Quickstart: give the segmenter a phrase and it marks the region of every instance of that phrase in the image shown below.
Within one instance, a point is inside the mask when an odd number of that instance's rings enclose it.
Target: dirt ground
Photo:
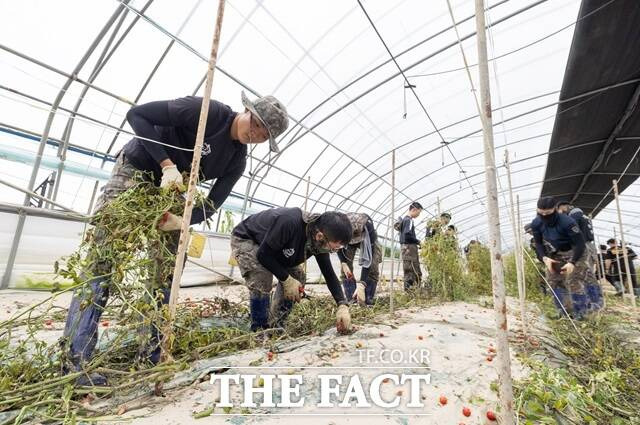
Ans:
[[[198,361],[187,374],[201,373],[204,378],[185,388],[167,391],[165,398],[149,397],[135,403],[152,404],[137,409],[131,404],[124,404],[122,410],[127,412],[115,423],[154,424],[216,423],[245,424],[296,423],[301,419],[310,424],[368,424],[389,423],[412,424],[479,424],[492,423],[486,417],[486,410],[497,410],[497,395],[490,385],[497,380],[496,363],[492,358],[495,345],[494,313],[492,308],[473,303],[453,302],[422,309],[414,308],[379,317],[376,324],[361,327],[349,336],[339,336],[333,328],[323,334],[279,346],[270,360],[266,348],[251,350],[220,358]],[[305,397],[304,406],[294,408],[236,407],[227,412],[218,406],[210,416],[199,419],[193,417],[194,412],[203,412],[220,399],[220,385],[209,383],[208,372],[227,374],[302,374],[301,394]],[[382,383],[380,394],[387,401],[400,396],[399,406],[393,408],[371,407],[340,407],[348,381],[357,376],[366,391],[373,378],[384,373],[430,375],[430,382],[420,384],[419,397],[423,407],[406,407],[412,394],[409,382],[398,386],[392,381]],[[9,290],[0,299],[0,316],[3,320],[19,309],[48,298],[51,293]],[[246,299],[246,288],[238,285],[181,288],[180,300],[220,296],[236,301]],[[317,407],[320,396],[318,374],[341,374],[344,381],[335,407]],[[517,332],[521,327],[516,300],[509,299],[508,309],[511,338],[516,345],[521,339]],[[50,329],[44,331],[43,339],[53,341],[61,335],[64,323],[56,321]],[[535,328],[531,333],[542,332],[541,315],[531,306],[527,321]],[[511,358],[514,378],[518,379],[527,373],[512,349]],[[243,399],[242,386],[231,385],[231,401],[238,407]],[[71,294],[62,294],[51,301],[52,305],[67,308]],[[309,291],[317,293],[327,292],[323,286],[313,285]],[[273,399],[280,400],[281,389],[276,381]],[[469,417],[462,415],[464,406],[472,410]],[[447,398],[446,406],[439,403],[440,395]],[[263,395],[254,398],[259,403]]]

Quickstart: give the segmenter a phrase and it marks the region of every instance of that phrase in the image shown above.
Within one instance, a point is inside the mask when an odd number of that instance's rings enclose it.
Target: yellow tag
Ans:
[[[194,258],[200,258],[203,252],[206,240],[206,236],[203,235],[196,232],[191,233],[190,243],[188,248],[187,255]]]
[[[229,257],[228,264],[232,266],[237,267],[238,265],[237,259],[235,257],[232,252]]]

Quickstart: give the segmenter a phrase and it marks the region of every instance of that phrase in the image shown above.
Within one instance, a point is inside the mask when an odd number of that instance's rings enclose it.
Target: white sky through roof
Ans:
[[[308,175],[311,181],[309,206],[316,211],[336,209],[367,212],[377,222],[386,224],[390,213],[390,151],[396,148],[396,209],[392,216],[400,215],[411,200],[419,200],[434,215],[438,198],[442,211],[450,211],[463,243],[474,237],[486,240],[487,225],[481,129],[471,86],[452,24],[446,0],[362,1],[365,8],[393,55],[406,51],[397,59],[438,131],[434,128],[411,91],[403,89],[404,80],[356,1],[275,1],[229,0],[226,6],[218,64],[212,96],[239,111],[241,90],[274,95],[286,104],[291,117],[302,121],[303,128],[293,122],[279,143],[284,153],[271,161],[271,169],[260,162],[269,160],[267,144],[257,146],[244,176],[233,190],[244,195],[250,170],[257,174],[250,193],[257,201],[275,205],[302,206]],[[504,107],[493,114],[497,165],[502,165],[506,146],[510,153],[514,189],[520,199],[523,223],[533,219],[535,202],[540,194],[556,106],[535,110],[558,100],[580,0],[491,0],[488,22],[498,22],[489,33],[490,70],[493,108]],[[205,72],[218,2],[154,0],[118,46],[92,84],[127,99],[135,99],[162,55],[167,53],[142,94],[138,103],[192,95]],[[59,2],[27,0],[3,3],[0,18],[0,44],[70,74],[120,2],[110,0]],[[66,78],[0,49],[0,125],[42,134],[49,110],[48,106],[26,96],[53,103]],[[86,213],[96,179],[94,174],[101,172],[101,159],[70,151],[66,157],[70,170],[63,173],[57,202]],[[0,175],[2,179],[26,188],[32,170],[28,158],[37,151],[38,141],[0,131]],[[90,88],[78,108],[78,113],[119,128],[130,105]],[[84,119],[76,119],[69,143],[106,153],[117,132]],[[636,184],[625,192],[622,201],[631,242],[640,236],[640,221],[633,207],[640,198]],[[115,23],[118,27],[111,49],[148,1],[133,1]],[[600,240],[611,236],[616,217],[611,205],[594,221]],[[478,88],[475,36],[462,41],[474,88]],[[112,26],[78,75],[87,82],[112,33]],[[509,246],[513,236],[508,214],[508,194],[499,195],[503,239]],[[474,14],[473,0],[450,0],[457,22]],[[44,180],[56,164],[56,148],[48,145],[37,182]],[[60,106],[73,110],[84,86],[74,81],[65,94]],[[61,139],[69,115],[59,109],[50,132],[51,139]],[[23,194],[0,185],[1,201],[21,204]],[[461,38],[475,31],[474,18],[457,25]],[[131,137],[120,133],[110,154],[116,153]],[[507,188],[504,166],[499,169],[501,192]]]

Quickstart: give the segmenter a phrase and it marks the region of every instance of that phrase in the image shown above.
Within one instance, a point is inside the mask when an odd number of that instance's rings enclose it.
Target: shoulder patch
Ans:
[[[580,233],[580,230],[578,226],[577,225],[573,225],[571,228],[571,231],[574,233]]]

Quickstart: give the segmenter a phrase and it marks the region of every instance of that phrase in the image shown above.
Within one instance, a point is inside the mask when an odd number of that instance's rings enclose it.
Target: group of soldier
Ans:
[[[373,222],[367,214],[330,211],[320,214],[310,213],[298,208],[273,208],[250,216],[236,226],[231,235],[231,251],[249,290],[251,330],[282,327],[294,303],[306,297],[303,265],[310,257],[314,257],[337,307],[336,326],[339,332],[347,332],[351,326],[349,307],[352,302],[365,306],[374,304],[383,254]],[[95,213],[132,186],[140,171],[150,183],[172,191],[184,185],[182,174],[190,170],[202,98],[187,97],[173,100],[152,102],[134,107],[127,113],[127,119],[136,135],[117,155],[112,174],[96,204]],[[208,219],[220,208],[245,170],[248,144],[268,142],[271,152],[280,152],[276,140],[288,127],[288,116],[285,106],[271,95],[251,101],[242,92],[241,99],[245,111],[237,112],[215,100],[210,101],[199,172],[201,181],[216,179],[207,196],[208,203],[193,210],[191,225]],[[596,255],[592,237],[573,220],[578,209],[556,207],[555,200],[544,198],[538,203],[538,216],[531,225],[538,257],[547,266],[547,275],[560,306],[571,315],[582,316],[589,306],[600,306],[602,297],[593,266]],[[109,295],[110,274],[115,265],[104,262],[96,263],[96,270],[87,270],[89,291],[80,291],[72,301],[66,323],[64,337],[69,359],[67,372],[84,371],[96,345],[98,324]],[[422,277],[419,254],[420,241],[416,235],[414,222],[423,209],[419,202],[412,202],[394,226],[399,234],[404,275],[404,289],[421,286]],[[176,253],[182,218],[166,211],[158,221],[158,229],[169,233],[175,241],[166,252]],[[427,223],[427,239],[442,233],[455,239],[455,227],[449,225],[451,215],[445,213]],[[148,348],[142,351],[145,360],[155,364],[160,358],[160,331],[155,328]],[[106,382],[103,376],[92,372],[77,379],[80,385],[100,385]],[[160,304],[169,302],[170,275],[167,282],[158,282]],[[330,256],[334,252],[340,259],[340,281],[333,268]],[[358,251],[359,279],[354,278],[354,262]],[[554,252],[545,251],[544,242],[554,247]],[[96,228],[93,234],[100,235],[105,230]],[[274,275],[278,283],[272,291]],[[99,237],[94,243],[106,243]]]
[[[347,332],[351,327],[349,305],[354,302],[364,306],[374,304],[382,253],[375,227],[368,214],[331,211],[320,214],[310,213],[298,208],[274,208],[249,216],[233,229],[230,242],[231,252],[249,289],[250,325],[253,331],[282,326],[294,304],[307,296],[304,289],[306,278],[302,265],[314,256],[336,305],[336,327],[339,332]],[[94,214],[130,188],[141,173],[150,183],[168,190],[179,190],[184,187],[183,173],[190,171],[202,99],[191,96],[173,100],[152,102],[133,107],[127,114],[127,119],[136,135],[117,154],[111,177],[104,187],[94,209]],[[214,100],[210,101],[199,171],[201,181],[214,180],[204,205],[193,209],[191,225],[207,220],[220,208],[245,170],[248,144],[268,142],[271,152],[280,152],[276,140],[288,127],[288,116],[285,106],[273,96],[265,96],[252,101],[242,93],[241,100],[245,111],[236,112],[226,105]],[[95,349],[98,325],[109,296],[110,276],[115,265],[105,260],[85,271],[87,289],[74,294],[67,318],[63,340],[68,356],[67,372],[83,372]],[[166,248],[167,255],[176,253],[182,218],[167,211],[158,220],[158,229],[170,234],[172,242]],[[148,346],[140,350],[142,360],[155,364],[160,360],[160,343],[162,335],[154,325]],[[410,282],[420,282],[420,269],[416,241],[412,239],[403,244],[403,256],[416,276]],[[172,276],[165,282],[156,282],[154,298],[160,305],[168,303]],[[83,373],[78,380],[78,385],[105,385],[105,377],[96,373]],[[334,252],[340,259],[341,282],[333,269],[330,256]],[[354,278],[354,260],[358,251],[359,280]],[[409,216],[416,218],[423,207],[409,208]],[[107,244],[107,237],[96,237],[92,243]],[[93,234],[106,236],[106,230],[95,227]],[[272,292],[274,275],[278,283]],[[414,225],[410,222],[411,232],[415,238]]]
[[[564,201],[558,202],[554,197],[543,197],[538,200],[536,218],[529,224],[525,226],[525,231],[533,236],[531,246],[535,251],[538,259],[545,269],[545,281],[542,285],[546,292],[547,283],[550,288],[559,316],[566,315],[580,319],[603,308],[604,301],[601,283],[608,282],[615,286],[617,295],[622,295],[627,271],[623,258],[623,250],[614,238],[607,241],[609,248],[601,244],[599,252],[596,247],[592,223],[582,210]],[[637,284],[633,262],[635,254],[630,248],[626,247],[629,260],[629,275],[636,295],[640,295],[640,289]]]

